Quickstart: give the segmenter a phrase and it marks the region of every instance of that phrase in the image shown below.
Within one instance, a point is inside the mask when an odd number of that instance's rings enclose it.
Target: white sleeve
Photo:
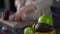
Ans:
[[[15,6],[16,8],[19,4],[20,6],[20,0],[15,0]]]
[[[36,0],[32,3],[38,8],[36,9],[42,9],[48,7],[52,5],[53,0]]]
[[[25,0],[15,0],[15,8],[16,6],[17,10],[20,10],[22,5],[23,2],[24,4]]]

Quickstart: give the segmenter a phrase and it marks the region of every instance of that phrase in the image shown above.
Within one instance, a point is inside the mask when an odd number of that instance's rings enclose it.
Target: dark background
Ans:
[[[9,0],[10,8],[10,10],[15,12],[16,10],[15,6],[14,5],[14,0]],[[4,0],[0,0],[0,9],[5,8],[4,4]]]
[[[3,8],[4,8],[4,0],[0,0],[0,9]]]
[[[15,5],[14,4],[14,0],[10,0],[10,8],[12,11],[16,11]]]

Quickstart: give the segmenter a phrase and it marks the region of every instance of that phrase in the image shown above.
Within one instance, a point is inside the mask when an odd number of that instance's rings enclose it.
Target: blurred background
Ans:
[[[14,0],[0,0],[0,9],[10,9],[12,11],[16,11],[16,9],[14,5]]]
[[[59,30],[60,28],[60,0],[53,0],[53,5],[51,7],[52,14],[54,22],[54,27],[58,28]],[[0,16],[2,11],[3,12],[5,9],[9,9],[13,12],[16,12],[16,9],[14,4],[14,0],[0,0]]]

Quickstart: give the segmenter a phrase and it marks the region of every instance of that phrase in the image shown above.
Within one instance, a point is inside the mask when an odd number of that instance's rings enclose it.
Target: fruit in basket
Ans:
[[[40,16],[38,20],[38,23],[45,23],[51,25],[53,25],[53,21],[52,17],[51,17],[47,15],[42,15],[44,16]]]
[[[3,15],[3,20],[8,20],[9,19],[10,11],[11,10],[6,10]]]
[[[24,29],[24,34],[34,34],[35,32],[35,31],[32,27],[28,27]]]
[[[35,34],[56,34],[56,30],[54,28],[53,31],[49,32],[35,32]]]
[[[36,24],[35,28],[36,32],[51,32],[53,29],[54,28],[50,25],[43,23],[39,23],[37,24]]]

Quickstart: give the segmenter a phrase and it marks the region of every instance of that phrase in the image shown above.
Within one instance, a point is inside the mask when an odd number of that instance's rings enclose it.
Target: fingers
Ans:
[[[16,12],[15,16],[14,21],[18,22],[18,14]]]
[[[21,17],[19,15],[17,18],[17,21],[20,21]]]
[[[21,20],[21,19],[20,15],[16,14],[15,14],[9,17],[10,22],[11,21],[13,21],[20,22]]]
[[[14,15],[13,15],[9,17],[9,21],[14,21],[14,17],[15,19]]]
[[[16,14],[15,17],[14,15],[12,19],[17,22],[20,22],[20,16]]]

